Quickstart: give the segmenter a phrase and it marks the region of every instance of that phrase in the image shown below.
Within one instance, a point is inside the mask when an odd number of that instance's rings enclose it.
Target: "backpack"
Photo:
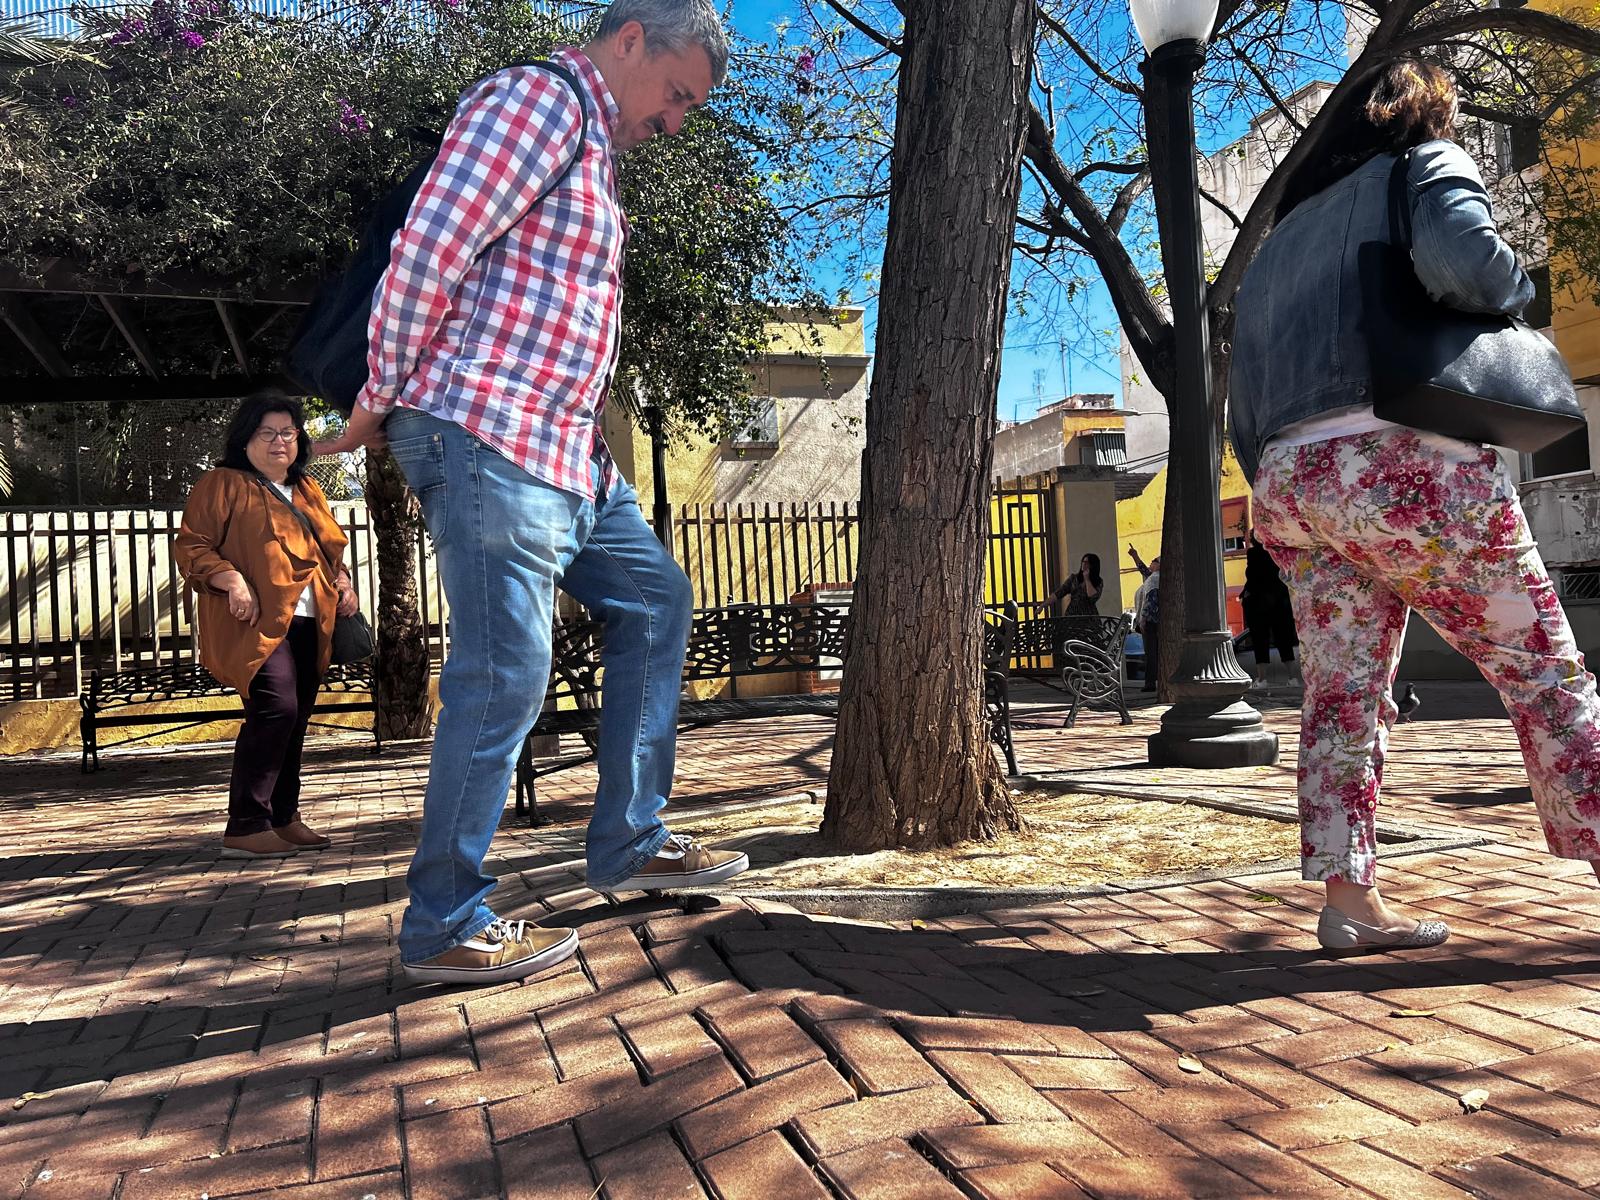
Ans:
[[[1158,580],[1156,585],[1148,588],[1142,602],[1141,610],[1138,615],[1142,633],[1148,638],[1154,638],[1159,630],[1160,614],[1160,588]]]
[[[368,377],[368,331],[376,289],[388,267],[394,238],[404,223],[417,194],[437,158],[437,153],[420,163],[380,201],[369,218],[351,259],[342,272],[321,285],[284,352],[282,370],[302,393],[319,397],[348,417]],[[578,149],[569,162],[532,203],[529,212],[562,184],[581,158],[590,119],[581,81],[566,67],[547,60],[532,60],[512,65],[540,67],[564,79],[578,97],[581,115]]]

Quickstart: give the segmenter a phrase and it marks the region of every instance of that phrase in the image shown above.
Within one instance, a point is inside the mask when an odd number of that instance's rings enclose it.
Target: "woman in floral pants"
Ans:
[[[1600,860],[1600,734],[1594,678],[1586,669],[1521,509],[1515,483],[1496,451],[1401,427],[1294,447],[1268,447],[1255,482],[1257,527],[1288,580],[1299,621],[1305,689],[1299,770],[1305,878],[1374,885],[1376,860],[1374,822],[1388,733],[1397,713],[1391,693],[1409,609],[1418,611],[1500,691],[1514,724],[1550,849],[1560,856]]]
[[[1388,183],[1399,154],[1409,151],[1405,198],[1410,207],[1412,266],[1434,300],[1468,312],[1517,313],[1532,299],[1533,286],[1497,230],[1478,168],[1448,137],[1457,115],[1454,82],[1439,68],[1404,60],[1383,69],[1370,91],[1336,116],[1329,152],[1291,181],[1277,223],[1240,286],[1234,337],[1230,415],[1233,443],[1254,486],[1255,526],[1290,587],[1300,637],[1305,690],[1298,769],[1304,877],[1327,885],[1318,938],[1329,948],[1435,946],[1449,935],[1442,922],[1408,920],[1387,907],[1376,887],[1375,819],[1389,728],[1398,713],[1391,693],[1409,611],[1417,610],[1501,692],[1517,734],[1549,846],[1556,855],[1600,861],[1600,702],[1524,518],[1514,480],[1495,450],[1382,421],[1373,412],[1360,283],[1365,247],[1396,239],[1388,211]]]

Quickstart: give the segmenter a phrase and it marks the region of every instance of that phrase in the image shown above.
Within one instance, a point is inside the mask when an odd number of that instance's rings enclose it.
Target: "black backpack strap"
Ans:
[[[586,99],[584,85],[574,72],[560,63],[545,59],[536,59],[510,64],[514,67],[532,67],[547,71],[563,79],[576,97],[580,108],[580,127],[576,150],[556,177],[535,197],[528,211],[540,204],[564,182],[582,159],[589,126],[589,106]]]

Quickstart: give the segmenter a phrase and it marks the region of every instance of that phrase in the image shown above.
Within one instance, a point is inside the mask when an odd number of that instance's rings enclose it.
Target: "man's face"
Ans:
[[[614,49],[616,71],[608,73],[608,82],[619,109],[613,141],[619,152],[633,149],[658,134],[677,135],[689,111],[704,104],[713,85],[712,69],[706,52],[696,45],[683,52],[665,51],[651,55],[646,48],[643,27],[632,21],[616,34]]]

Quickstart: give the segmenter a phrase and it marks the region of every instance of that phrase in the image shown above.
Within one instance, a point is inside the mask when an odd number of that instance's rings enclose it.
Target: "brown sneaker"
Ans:
[[[282,838],[272,829],[249,835],[228,835],[223,837],[220,857],[224,859],[251,859],[288,857],[296,853],[299,847]]]
[[[277,827],[273,831],[283,840],[299,847],[314,849],[323,848],[331,844],[330,839],[324,835],[318,834],[297,817],[286,825]]]
[[[478,934],[436,957],[417,964],[402,964],[407,979],[414,983],[458,983],[481,984],[520,979],[564,960],[572,955],[578,944],[578,933],[572,929],[544,929],[525,922],[498,919]]]
[[[709,885],[721,882],[747,870],[749,866],[748,856],[743,852],[708,849],[686,835],[673,834],[658,855],[634,875],[605,891],[652,890]]]

